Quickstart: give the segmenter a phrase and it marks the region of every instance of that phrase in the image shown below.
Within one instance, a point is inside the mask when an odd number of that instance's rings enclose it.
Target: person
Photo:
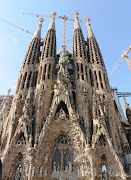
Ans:
[[[0,180],[2,179],[2,162],[0,158]]]

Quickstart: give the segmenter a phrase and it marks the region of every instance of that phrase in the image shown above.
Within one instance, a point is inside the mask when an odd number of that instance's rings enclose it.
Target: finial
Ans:
[[[38,22],[39,20],[39,24],[43,24],[41,23],[45,21],[44,20],[43,18],[39,18]]]
[[[55,18],[56,12],[54,10],[51,14],[51,18]]]
[[[78,18],[79,13],[76,11],[74,12],[75,18],[75,19],[79,19]]]
[[[81,29],[78,16],[80,14],[76,11],[74,12],[75,18],[74,30],[79,29]]]
[[[8,95],[11,91],[11,90],[9,87],[8,91]]]
[[[45,20],[43,18],[39,18],[38,22],[39,20],[39,22],[36,30],[34,34],[33,38],[37,38],[41,39],[41,34],[42,22]]]
[[[90,22],[90,18],[88,17],[85,18],[86,23],[87,21]]]
[[[43,18],[39,18],[38,22],[39,21],[38,27],[39,26],[41,29],[42,27],[42,22],[44,22],[44,19]]]
[[[55,30],[55,18],[56,12],[52,12],[51,15],[51,21],[49,25],[48,30],[53,29]]]
[[[94,35],[93,34],[90,23],[90,18],[88,17],[86,18],[85,19],[88,33],[88,38],[90,38]]]

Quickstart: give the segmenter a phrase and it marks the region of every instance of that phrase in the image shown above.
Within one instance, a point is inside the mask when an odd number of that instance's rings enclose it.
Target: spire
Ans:
[[[124,94],[123,93],[123,97],[125,105],[125,112],[128,108],[130,110],[129,104],[127,104]]]
[[[42,18],[40,18],[39,21],[37,28],[34,34],[33,39],[36,38],[41,39],[41,34],[42,22],[45,20]]]
[[[55,30],[55,18],[56,12],[52,12],[51,15],[51,21],[49,25],[48,30],[52,29]]]
[[[100,49],[95,37],[95,36],[92,30],[90,23],[90,18],[86,17],[88,18],[85,19],[87,28],[88,35],[87,42],[88,50],[87,54],[88,53],[89,60],[92,64],[93,63],[99,64],[100,63],[103,67],[104,63]]]
[[[41,57],[42,59],[49,58],[49,57],[52,58],[52,57],[54,58],[56,54],[56,39],[55,24],[55,18],[56,12],[52,12],[51,17],[51,21],[48,28],[47,34],[44,41],[42,52]]]
[[[88,33],[88,38],[90,38],[94,35],[93,34],[90,23],[90,18],[86,17],[88,18],[85,19]]]
[[[74,30],[79,29],[81,29],[78,16],[80,14],[76,11],[74,12],[75,18]]]
[[[87,58],[86,49],[85,41],[80,25],[79,21],[80,23],[80,21],[78,17],[79,13],[77,11],[74,13],[75,17],[74,31],[73,42],[73,56],[78,57],[85,58],[85,59]]]

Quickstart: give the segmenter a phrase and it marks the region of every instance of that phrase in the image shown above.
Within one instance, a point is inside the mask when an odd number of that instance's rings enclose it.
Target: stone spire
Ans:
[[[94,35],[93,34],[90,23],[90,18],[86,17],[88,18],[85,19],[88,33],[88,38],[90,38]]]
[[[56,12],[52,12],[51,15],[51,21],[49,25],[48,30],[52,29],[55,30],[55,18]]]
[[[86,60],[87,56],[86,51],[86,47],[84,38],[80,25],[79,21],[80,22],[78,17],[79,13],[77,11],[74,13],[75,17],[74,31],[73,42],[73,56],[78,57],[85,58]]]
[[[37,38],[41,39],[41,34],[42,22],[45,20],[42,18],[40,18],[39,21],[37,28],[34,34],[33,38]]]
[[[38,71],[38,67],[40,55],[40,49],[41,33],[42,23],[44,20],[45,19],[41,18],[40,17],[38,25],[31,42],[27,52],[25,56],[23,64],[20,75],[18,82],[17,87],[16,93],[18,93],[20,89],[21,90],[25,89],[26,92],[27,90],[27,89],[31,87],[31,88],[36,86]]]
[[[104,63],[100,49],[95,37],[91,28],[90,22],[90,18],[87,17],[85,20],[86,21],[87,29],[88,36],[86,37],[88,37],[87,40],[88,51],[87,53],[90,61],[92,64],[96,63],[94,64],[99,64],[100,66],[100,63],[103,67]]]
[[[51,17],[51,21],[49,25],[45,39],[43,45],[40,62],[38,74],[38,79],[37,83],[36,92],[39,92],[39,94],[36,100],[36,104],[38,104],[41,108],[36,110],[38,111],[36,112],[37,116],[35,120],[35,132],[36,136],[35,139],[35,143],[37,143],[37,138],[39,135],[39,134],[41,127],[41,117],[45,119],[47,116],[49,111],[51,99],[52,99],[52,85],[54,74],[54,68],[56,53],[56,40],[55,21],[55,17],[56,13],[54,12],[52,12]]]
[[[52,59],[52,57],[54,58],[56,54],[56,39],[55,24],[55,18],[56,12],[52,12],[51,17],[51,21],[48,28],[47,35],[46,34],[45,40],[43,46],[41,57],[41,59],[45,59],[51,57]]]
[[[81,29],[78,16],[80,14],[76,11],[74,12],[75,18],[74,30],[79,29]]]

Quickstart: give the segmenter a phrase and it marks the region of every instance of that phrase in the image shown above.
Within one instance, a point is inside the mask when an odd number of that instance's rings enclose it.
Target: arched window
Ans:
[[[73,156],[71,152],[71,148],[70,147],[66,136],[62,135],[63,136],[58,137],[56,141],[56,145],[54,153],[53,166],[53,173],[57,172],[61,173],[65,173],[66,172],[71,173],[73,170]]]
[[[57,171],[60,171],[61,167],[61,154],[59,149],[57,149],[55,150],[54,161],[54,165],[53,163],[54,167],[53,169]]]
[[[66,149],[66,151],[64,156],[64,169],[65,171],[69,171],[69,169],[72,169],[72,165],[71,165],[71,154],[69,149]],[[70,171],[71,171],[71,170]]]

